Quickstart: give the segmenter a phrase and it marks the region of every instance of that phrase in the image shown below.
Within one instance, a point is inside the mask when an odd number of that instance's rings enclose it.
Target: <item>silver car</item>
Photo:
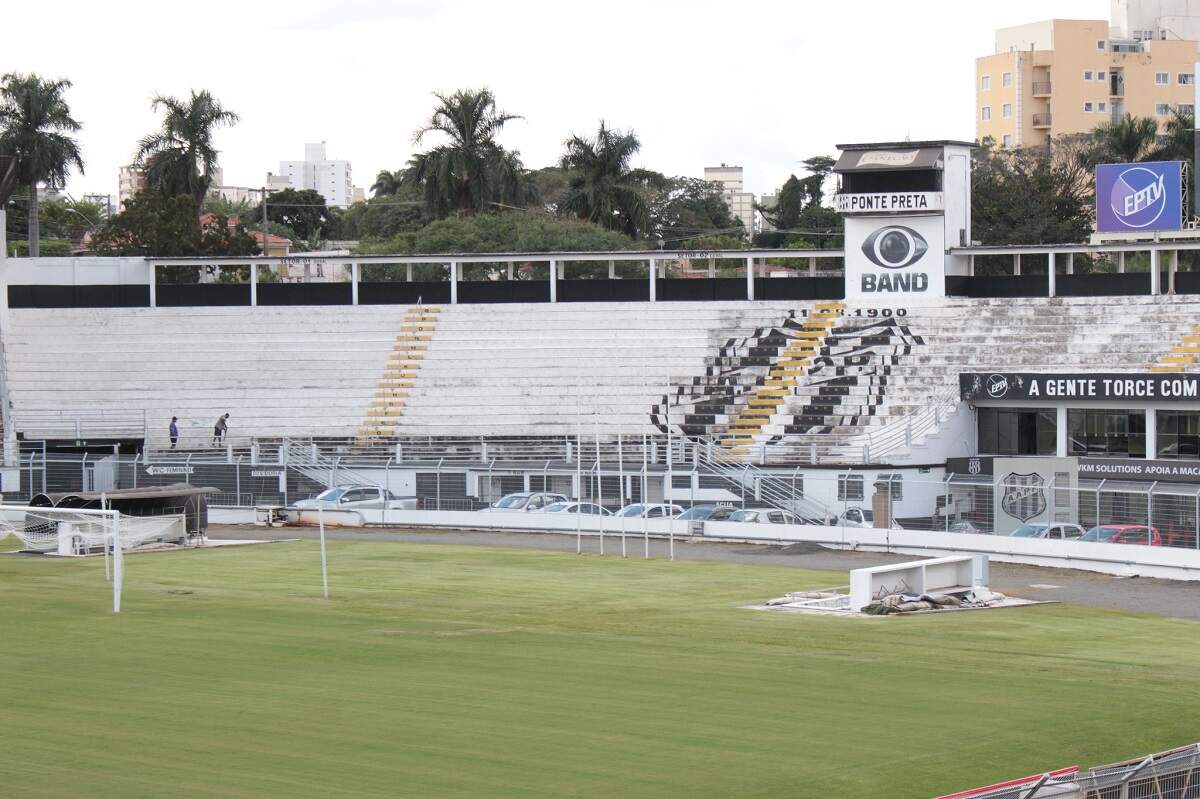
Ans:
[[[643,518],[666,518],[680,516],[685,511],[681,506],[672,504],[654,504],[634,503],[621,508],[615,515],[620,517]]]
[[[1084,528],[1076,524],[1064,523],[1029,523],[1017,528],[1010,534],[1014,537],[1022,537],[1061,540],[1072,540],[1081,538],[1085,532]]]
[[[373,486],[334,486],[312,498],[295,502],[293,507],[302,510],[314,510],[319,508],[329,510],[387,509],[392,510],[416,510],[420,508],[420,500],[416,497],[398,497],[388,490]]]
[[[483,509],[479,512],[505,512],[505,513],[542,511],[548,506],[556,503],[568,501],[566,496],[560,494],[545,492],[519,492],[504,496],[487,508]]]
[[[596,503],[565,501],[550,504],[544,508],[544,512],[549,513],[579,513],[587,515],[594,515],[611,516],[612,512]]]
[[[772,524],[790,524],[797,525],[805,523],[795,514],[787,511],[775,509],[745,509],[737,511],[730,516],[728,520],[732,522]]]

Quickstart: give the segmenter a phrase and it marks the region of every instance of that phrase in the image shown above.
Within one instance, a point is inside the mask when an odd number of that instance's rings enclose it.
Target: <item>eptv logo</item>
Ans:
[[[1113,184],[1110,199],[1111,208],[1119,221],[1126,226],[1134,228],[1143,228],[1154,224],[1162,214],[1166,206],[1165,174],[1143,167],[1132,167],[1121,172]]]

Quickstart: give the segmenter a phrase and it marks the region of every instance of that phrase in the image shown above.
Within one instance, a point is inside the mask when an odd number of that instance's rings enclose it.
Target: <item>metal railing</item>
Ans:
[[[1034,113],[1032,119],[1032,124],[1034,128],[1051,127],[1052,123],[1052,114],[1048,113]]]
[[[1048,81],[1034,81],[1032,84],[1032,92],[1033,96],[1041,96],[1050,95],[1052,92],[1052,82]]]

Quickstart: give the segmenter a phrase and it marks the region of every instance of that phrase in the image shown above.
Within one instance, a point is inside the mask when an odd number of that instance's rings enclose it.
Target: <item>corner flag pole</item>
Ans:
[[[323,513],[323,508],[318,507],[319,532],[321,563],[323,590],[323,597],[328,599],[329,595],[327,569],[326,545],[325,540],[325,527]]]

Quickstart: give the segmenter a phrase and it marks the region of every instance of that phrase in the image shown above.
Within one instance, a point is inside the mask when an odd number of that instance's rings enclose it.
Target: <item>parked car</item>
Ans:
[[[1162,546],[1162,538],[1157,528],[1144,525],[1115,524],[1097,526],[1092,528],[1082,535],[1080,541],[1118,543],[1137,545]]]
[[[846,509],[838,518],[837,524],[848,527],[858,527],[867,528],[874,527],[873,510],[855,507]]]
[[[587,515],[592,515],[611,516],[612,512],[595,503],[567,501],[553,503],[544,507],[544,513],[581,513]]]
[[[520,492],[506,495],[487,508],[483,509],[479,512],[523,512],[542,511],[548,506],[556,503],[569,501],[564,495],[546,492]]]
[[[736,508],[729,506],[698,505],[689,509],[677,517],[681,520],[698,521],[722,521],[727,520],[736,512]]]
[[[680,515],[685,511],[681,506],[672,504],[652,504],[634,503],[621,508],[615,515],[619,517],[648,518],[658,518],[675,517]]]
[[[805,523],[800,517],[792,512],[775,509],[745,509],[736,511],[730,517],[728,521],[748,523],[779,524],[790,524],[797,525]]]
[[[954,533],[988,534],[988,531],[984,531],[969,520],[963,520],[950,523],[947,528],[947,532]]]
[[[368,509],[415,510],[420,508],[420,500],[416,497],[398,497],[388,490],[371,486],[337,486],[328,489],[314,497],[294,503],[293,508],[304,510],[327,509],[351,510]]]
[[[1084,529],[1079,525],[1067,523],[1029,523],[1015,529],[1010,535],[1014,537],[1022,537],[1061,540],[1072,540],[1081,538],[1085,533]]]

